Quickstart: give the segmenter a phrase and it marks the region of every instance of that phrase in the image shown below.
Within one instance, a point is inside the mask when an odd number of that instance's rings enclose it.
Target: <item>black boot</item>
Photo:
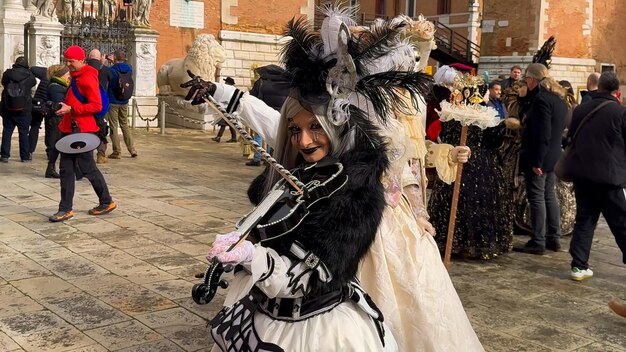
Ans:
[[[49,163],[46,170],[45,174],[45,178],[60,178],[60,176],[55,170],[54,164]]]

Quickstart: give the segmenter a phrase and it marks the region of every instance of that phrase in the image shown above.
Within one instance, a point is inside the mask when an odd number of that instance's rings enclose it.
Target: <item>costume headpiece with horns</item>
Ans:
[[[333,124],[340,126],[349,122],[352,115],[362,113],[383,120],[396,109],[407,109],[406,103],[397,93],[398,88],[410,93],[413,105],[417,106],[418,97],[426,95],[430,88],[432,81],[428,75],[412,71],[415,64],[414,48],[408,40],[404,38],[404,32],[410,29],[411,21],[408,17],[400,17],[385,21],[376,21],[371,28],[357,27],[352,18],[356,11],[356,7],[340,9],[334,6],[327,6],[321,9],[326,16],[319,33],[314,32],[305,18],[293,19],[288,23],[285,35],[292,37],[281,51],[282,61],[291,79],[294,95],[303,105],[315,105],[328,104],[327,117]]]

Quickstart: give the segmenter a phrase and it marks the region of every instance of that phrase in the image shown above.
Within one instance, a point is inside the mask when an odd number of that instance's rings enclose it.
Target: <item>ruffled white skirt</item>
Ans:
[[[403,198],[395,208],[387,207],[384,212],[382,221],[375,241],[363,262],[360,273],[361,284],[381,310],[402,352],[415,352],[458,351],[471,352],[484,350],[470,323],[448,274],[442,262],[437,245],[431,235],[421,235],[407,201]]]
[[[260,312],[256,312],[254,318],[254,325],[260,340],[280,346],[287,352],[312,352],[327,351],[358,352],[373,351],[396,352],[398,348],[394,338],[389,329],[385,326],[385,346],[383,347],[374,321],[368,314],[351,301],[346,301],[329,311],[302,321],[294,322],[287,322],[274,319]],[[234,302],[248,294],[249,275],[238,273],[232,281],[225,303]],[[219,352],[219,348],[215,346],[212,351]]]

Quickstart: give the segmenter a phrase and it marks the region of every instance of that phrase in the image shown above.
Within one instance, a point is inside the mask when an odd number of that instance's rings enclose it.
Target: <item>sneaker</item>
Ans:
[[[50,178],[59,179],[60,177],[59,173],[55,170],[53,168],[51,169],[47,169],[45,173],[45,178]]]
[[[113,159],[119,159],[121,158],[119,153],[113,153],[109,155],[108,158]]]
[[[212,140],[219,143],[220,141],[220,137],[215,137],[211,138]]]
[[[261,165],[260,161],[257,161],[251,160],[247,162],[244,164],[247,166],[259,166]]]
[[[561,245],[559,240],[547,240],[546,243],[546,249],[549,250],[556,252],[559,252],[561,249]]]
[[[544,255],[545,253],[545,247],[540,246],[536,244],[531,240],[526,243],[526,244],[519,246],[515,246],[513,247],[513,251],[518,252],[537,255]]]
[[[98,154],[97,156],[96,163],[98,164],[102,164],[107,163],[108,159],[105,155],[102,155]]]
[[[73,216],[73,212],[71,209],[70,211],[64,212],[65,211],[60,211],[49,217],[49,221],[52,222],[61,222],[72,218]]]
[[[134,158],[135,158],[139,155],[135,152],[133,152],[132,154],[131,152],[131,157]]]
[[[7,163],[9,162],[9,158],[7,157],[0,157],[0,162]]]
[[[106,214],[112,211],[117,208],[117,206],[115,202],[111,202],[110,204],[101,204],[89,210],[88,213],[91,215],[101,215]]]
[[[570,276],[572,280],[577,281],[581,281],[592,277],[594,272],[590,269],[581,269],[577,267],[572,267]]]

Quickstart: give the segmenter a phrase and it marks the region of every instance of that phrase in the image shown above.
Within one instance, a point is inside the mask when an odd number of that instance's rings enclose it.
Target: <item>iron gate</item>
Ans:
[[[76,0],[63,0],[63,11],[59,20],[64,26],[61,36],[60,48],[62,57],[63,52],[71,45],[80,45],[88,54],[91,49],[99,49],[101,53],[105,55],[119,49],[126,52],[127,57],[132,55],[131,37],[132,31],[130,20],[132,16],[132,6],[121,6],[111,0],[97,0],[95,4],[93,0],[90,4],[86,1]]]

